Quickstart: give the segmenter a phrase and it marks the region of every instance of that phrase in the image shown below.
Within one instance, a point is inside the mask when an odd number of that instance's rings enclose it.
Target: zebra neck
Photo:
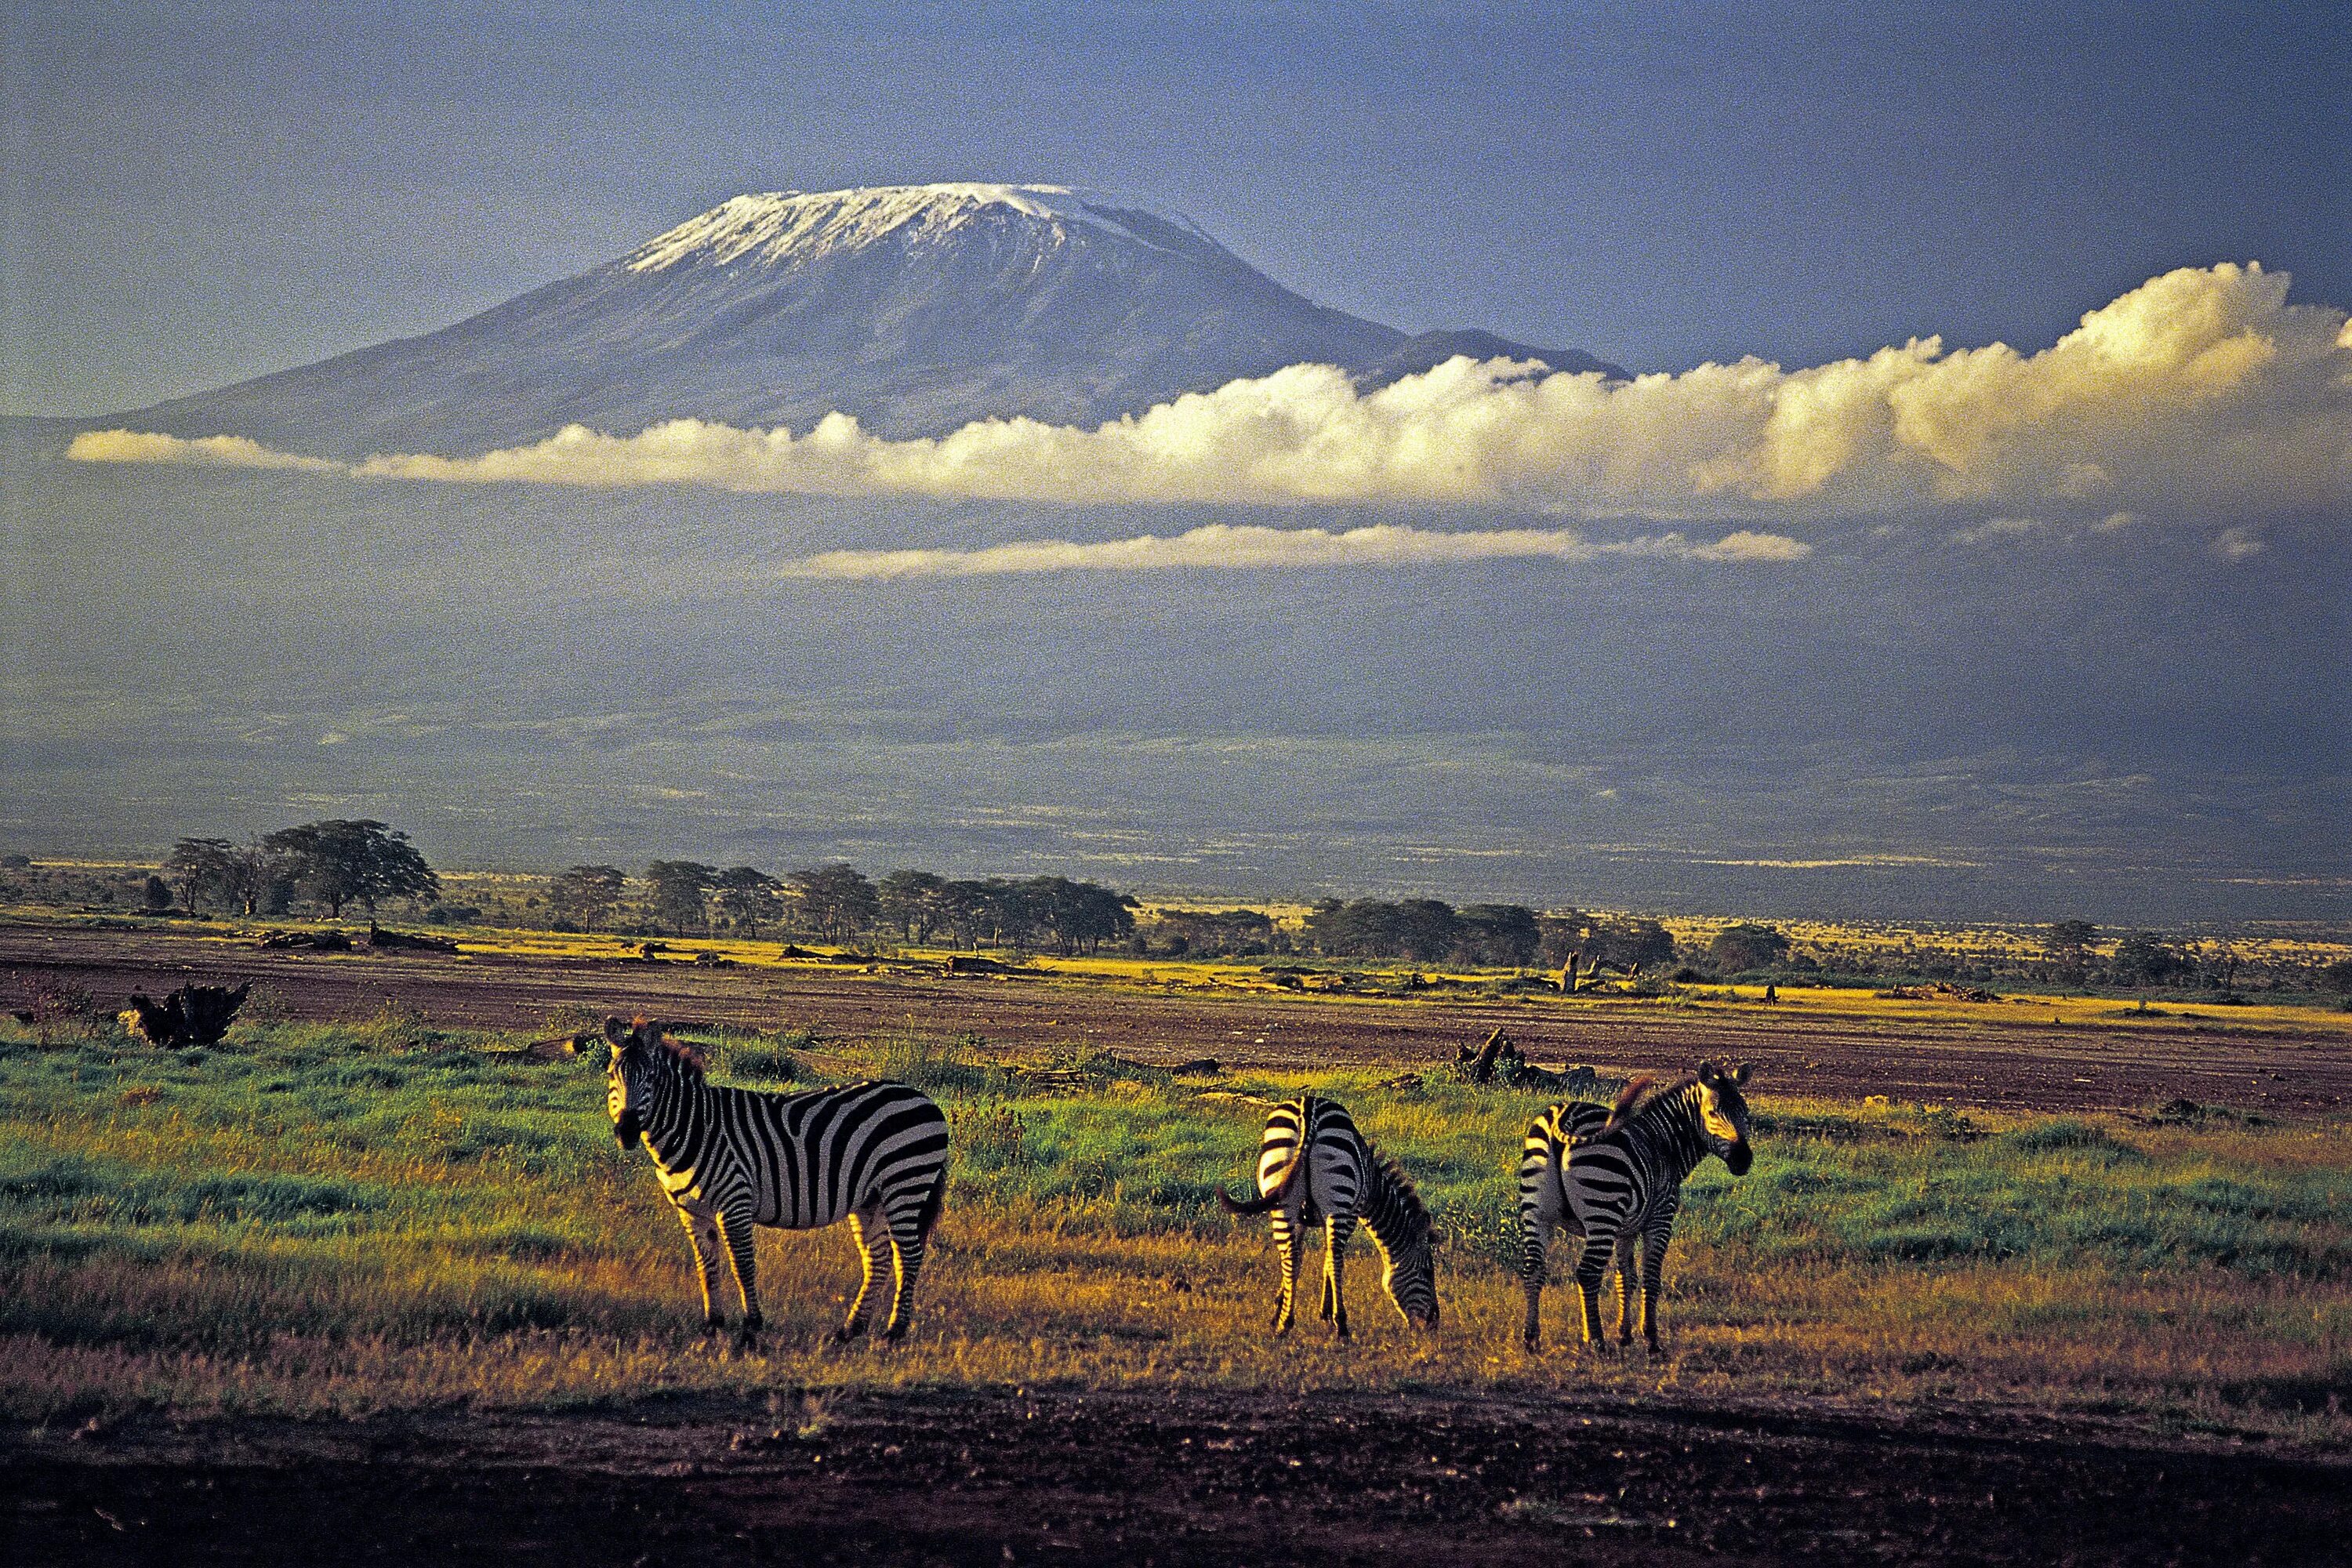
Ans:
[[[710,1095],[708,1086],[682,1077],[669,1085],[642,1121],[644,1137],[657,1163],[665,1170],[676,1170],[691,1158]]]
[[[1364,1189],[1359,1204],[1360,1216],[1383,1253],[1392,1257],[1410,1247],[1414,1238],[1416,1215],[1385,1171],[1367,1149],[1364,1163]]]
[[[1654,1160],[1664,1173],[1671,1174],[1677,1184],[1685,1180],[1708,1153],[1711,1147],[1705,1134],[1696,1089],[1687,1089],[1658,1106],[1656,1116],[1648,1120]]]

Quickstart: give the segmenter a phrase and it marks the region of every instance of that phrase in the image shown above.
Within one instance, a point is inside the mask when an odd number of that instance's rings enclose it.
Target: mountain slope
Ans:
[[[1023,415],[1055,423],[1093,423],[1302,361],[1336,363],[1379,385],[1460,352],[1544,358],[1559,369],[1618,371],[1583,354],[1549,354],[1481,333],[1406,333],[1315,304],[1256,272],[1188,220],[1127,199],[1049,186],[947,184],[740,195],[581,276],[553,282],[453,326],[105,420],[183,436],[239,434],[284,449],[350,458],[389,449],[469,452],[536,440],[573,421],[623,434],[688,415],[740,426],[805,426],[836,408],[889,437],[939,434],[979,417]]]

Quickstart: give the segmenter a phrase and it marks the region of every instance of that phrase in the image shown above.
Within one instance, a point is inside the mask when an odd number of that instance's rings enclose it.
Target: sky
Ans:
[[[2050,346],[2088,312],[2171,269],[2252,260],[2292,275],[2296,303],[2352,304],[2352,68],[2339,5],[1830,5],[1336,6],[1318,5],[625,6],[140,5],[26,0],[0,19],[0,413],[82,416],[134,407],[440,325],[601,261],[736,192],[956,179],[1039,181],[1134,190],[1185,210],[1263,271],[1323,302],[1408,329],[1471,325],[1658,371],[1754,354],[1799,368],[1939,332],[1948,345]]]

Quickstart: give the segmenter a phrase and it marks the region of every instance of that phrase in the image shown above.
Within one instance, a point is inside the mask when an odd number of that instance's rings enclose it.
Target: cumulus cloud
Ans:
[[[1973,544],[1986,544],[2018,539],[2042,531],[2042,526],[2036,520],[2013,517],[1995,517],[1977,525],[1954,531],[1950,535],[1952,542]]]
[[[2338,309],[2288,304],[2286,275],[2231,264],[2166,273],[2093,312],[2050,349],[2025,354],[2002,344],[1947,352],[1936,337],[1793,373],[1756,358],[1614,384],[1507,361],[1457,360],[1367,393],[1332,366],[1297,365],[1087,429],[1019,418],[981,421],[938,438],[884,440],[837,412],[802,435],[681,419],[621,437],[573,426],[536,445],[467,457],[374,456],[355,469],[371,478],[591,485],[698,484],[733,490],[915,495],[1071,502],[1503,504],[1572,516],[1761,522],[1845,511],[2000,514],[2056,509],[2075,519],[2200,515],[2223,523],[2352,501],[2352,325]],[[209,461],[242,460],[200,442]],[[142,449],[140,461],[183,450]]]
[[[271,450],[247,437],[221,435],[193,439],[116,429],[79,434],[69,445],[67,455],[71,459],[89,462],[182,464],[214,467],[326,471],[339,470],[344,466],[327,460]]]
[[[2235,563],[2262,552],[2265,548],[2265,543],[2255,530],[2244,527],[2232,527],[2223,531],[2214,538],[2210,545],[2211,553],[2224,561]]]
[[[838,551],[798,558],[778,567],[779,574],[793,578],[884,579],[1186,568],[1221,570],[1437,564],[1519,557],[1586,562],[1610,555],[1639,555],[1715,562],[1790,562],[1808,556],[1811,546],[1789,537],[1743,531],[1709,544],[1695,544],[1677,532],[1625,542],[1592,542],[1571,530],[1432,531],[1386,524],[1339,531],[1213,524],[1171,537],[1150,535],[1092,543],[1055,540],[1016,542],[974,550]]]

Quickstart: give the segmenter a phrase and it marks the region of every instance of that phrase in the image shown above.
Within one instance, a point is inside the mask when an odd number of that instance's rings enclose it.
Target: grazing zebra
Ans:
[[[929,1097],[904,1083],[871,1082],[786,1094],[709,1085],[699,1057],[641,1018],[633,1026],[612,1016],[604,1030],[612,1048],[608,1075],[608,1110],[622,1148],[641,1138],[688,1234],[698,1268],[708,1327],[725,1326],[718,1298],[718,1272],[722,1243],[742,1301],[746,1333],[761,1329],[752,1226],[814,1230],[847,1218],[863,1257],[863,1278],[838,1338],[859,1334],[878,1274],[894,1268],[895,1289],[884,1336],[894,1340],[906,1332],[927,1238],[940,1214],[946,1188],[949,1138],[946,1119]]]
[[[1395,1163],[1379,1156],[1339,1102],[1310,1096],[1275,1106],[1265,1123],[1257,1171],[1258,1199],[1245,1202],[1219,1188],[1219,1201],[1234,1214],[1270,1213],[1284,1271],[1274,1329],[1278,1335],[1289,1332],[1304,1258],[1302,1228],[1323,1224],[1327,1239],[1321,1314],[1342,1340],[1350,1336],[1342,1285],[1343,1253],[1360,1218],[1371,1234],[1384,1259],[1383,1286],[1408,1323],[1419,1330],[1435,1326],[1440,1314],[1434,1282],[1434,1238],[1429,1215],[1412,1184]]]
[[[1540,1300],[1548,1269],[1549,1243],[1554,1230],[1563,1226],[1578,1237],[1583,1233],[1570,1205],[1564,1185],[1565,1167],[1572,1142],[1600,1131],[1611,1117],[1611,1107],[1582,1101],[1560,1101],[1547,1108],[1528,1127],[1518,1168],[1518,1195],[1523,1244],[1520,1268],[1527,1304],[1524,1341],[1530,1351],[1539,1342]],[[1631,1292],[1631,1252],[1620,1258],[1624,1270],[1620,1290]]]
[[[1619,1343],[1631,1343],[1632,1277],[1638,1247],[1643,1289],[1643,1331],[1650,1352],[1659,1349],[1656,1311],[1663,1266],[1685,1179],[1709,1153],[1721,1157],[1734,1176],[1745,1175],[1752,1164],[1748,1110],[1740,1089],[1749,1069],[1742,1063],[1724,1071],[1703,1061],[1693,1076],[1663,1082],[1644,1075],[1629,1082],[1600,1126],[1582,1131],[1574,1122],[1589,1121],[1589,1111],[1570,1119],[1560,1185],[1566,1203],[1562,1218],[1585,1237],[1574,1277],[1581,1296],[1585,1340],[1598,1350],[1607,1350],[1600,1313],[1600,1289],[1613,1254],[1620,1271]],[[1530,1349],[1538,1343],[1541,1265],[1539,1236],[1530,1224],[1529,1257],[1522,1260],[1528,1307],[1523,1339]]]

